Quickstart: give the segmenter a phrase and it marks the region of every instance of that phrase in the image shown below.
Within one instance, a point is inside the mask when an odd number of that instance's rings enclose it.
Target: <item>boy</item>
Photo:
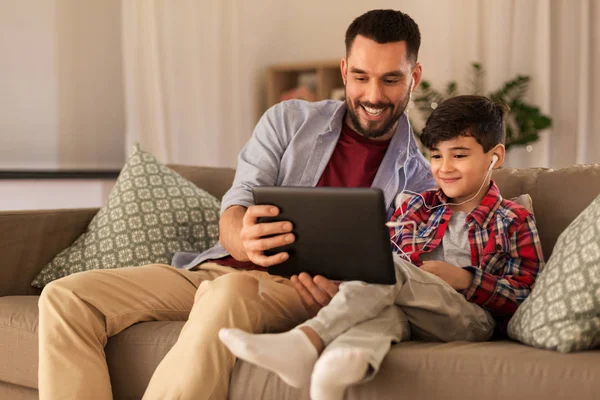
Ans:
[[[533,215],[520,205],[502,198],[495,183],[490,180],[492,169],[501,165],[504,159],[504,124],[506,107],[479,96],[458,96],[443,102],[430,116],[423,131],[422,142],[431,152],[431,171],[440,188],[414,196],[397,209],[390,222],[402,221],[391,231],[397,279],[396,285],[371,285],[360,282],[344,282],[330,304],[322,309],[317,316],[286,333],[255,335],[232,329],[221,329],[220,338],[236,356],[275,372],[288,384],[299,387],[309,384],[312,399],[341,399],[349,385],[374,376],[391,344],[412,337],[421,340],[448,341],[486,341],[496,330],[503,332],[510,317],[528,294],[544,262]]]

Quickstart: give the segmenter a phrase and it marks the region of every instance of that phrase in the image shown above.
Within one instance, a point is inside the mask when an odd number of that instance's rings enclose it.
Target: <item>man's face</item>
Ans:
[[[460,203],[472,199],[461,208],[470,211],[478,205],[487,192],[487,185],[489,185],[490,177],[488,170],[494,153],[502,153],[501,149],[495,148],[484,154],[483,147],[472,136],[462,136],[439,143],[431,151],[431,170],[434,178],[444,193],[452,203]],[[496,165],[500,165],[500,161]]]
[[[383,139],[390,139],[395,132],[398,121],[408,104],[410,96],[410,90],[416,88],[421,76],[421,67],[418,63],[413,70],[413,65],[407,58],[407,47],[405,41],[381,44],[359,35],[355,39],[347,56],[341,63],[342,75],[346,83],[347,123],[356,131],[365,137]]]

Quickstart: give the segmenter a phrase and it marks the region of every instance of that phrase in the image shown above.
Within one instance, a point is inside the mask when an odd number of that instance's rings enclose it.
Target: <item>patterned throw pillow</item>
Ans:
[[[40,288],[54,280],[77,272],[98,269],[107,269],[158,263],[169,264],[174,253],[180,251],[193,251],[200,252],[212,246],[218,240],[218,219],[220,202],[211,195],[160,163],[151,155],[142,150],[136,145],[131,156],[123,168],[109,196],[107,204],[99,210],[84,233],[69,247],[57,255],[35,278],[31,285]]]
[[[544,270],[540,273],[535,286],[530,295],[521,305],[509,323],[508,332],[511,338],[533,346],[565,352],[585,350],[600,346],[600,195],[571,223],[559,237],[552,254]]]

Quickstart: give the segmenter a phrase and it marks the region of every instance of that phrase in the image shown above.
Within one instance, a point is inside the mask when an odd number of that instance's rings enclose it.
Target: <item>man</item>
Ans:
[[[173,260],[174,267],[162,265],[84,272],[55,281],[46,287],[40,299],[40,352],[39,387],[41,399],[112,398],[109,376],[103,349],[107,339],[137,322],[156,320],[187,320],[176,343],[156,369],[145,394],[144,399],[225,399],[235,358],[218,339],[219,328],[238,328],[253,332],[271,332],[287,330],[308,318],[329,302],[338,289],[336,285],[322,277],[311,277],[305,274],[291,280],[267,274],[263,269],[288,259],[285,252],[267,257],[263,251],[294,240],[289,222],[257,223],[258,217],[277,214],[278,210],[271,206],[252,205],[251,187],[258,185],[349,186],[373,186],[383,189],[388,212],[393,213],[395,195],[405,187],[413,191],[422,191],[434,186],[428,164],[416,147],[405,111],[412,91],[421,79],[421,66],[417,61],[420,38],[418,27],[409,16],[393,10],[375,10],[358,17],[346,32],[346,56],[340,63],[346,90],[346,102],[329,101],[310,103],[299,101],[284,102],[269,109],[257,124],[253,135],[240,154],[234,184],[223,198],[219,243],[201,255],[178,253]]]

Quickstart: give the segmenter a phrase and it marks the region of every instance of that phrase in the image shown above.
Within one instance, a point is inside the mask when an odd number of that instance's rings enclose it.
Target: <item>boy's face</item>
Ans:
[[[485,154],[483,148],[472,136],[461,136],[451,140],[440,142],[431,152],[431,168],[433,176],[444,193],[452,203],[461,203],[469,199],[474,198],[462,206],[453,209],[468,212],[477,207],[487,192],[491,175],[488,171],[494,153],[502,153],[500,158],[495,167],[500,165],[504,157],[504,149],[502,145],[497,146]]]

